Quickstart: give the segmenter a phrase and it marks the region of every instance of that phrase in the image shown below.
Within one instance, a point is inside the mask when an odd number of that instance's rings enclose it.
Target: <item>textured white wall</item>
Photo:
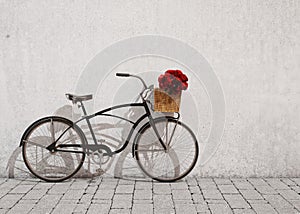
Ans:
[[[60,106],[66,104],[63,94],[68,91],[73,91],[81,71],[91,58],[99,51],[118,40],[142,34],[157,34],[177,38],[193,46],[208,60],[221,80],[226,98],[226,127],[221,146],[211,160],[203,167],[198,167],[195,173],[205,176],[300,176],[300,40],[300,0],[291,0],[263,1],[259,0],[181,1],[138,1],[18,1],[0,0],[0,91],[1,95],[0,108],[1,115],[0,126],[0,176],[6,176],[5,166],[11,153],[17,147],[21,134],[29,123],[35,119],[53,112]]]

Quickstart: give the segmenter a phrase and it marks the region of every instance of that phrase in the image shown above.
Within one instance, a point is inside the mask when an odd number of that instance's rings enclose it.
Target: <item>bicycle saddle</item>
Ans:
[[[90,100],[92,99],[92,94],[86,95],[82,95],[78,96],[80,95],[69,94],[65,94],[67,98],[68,99],[74,102],[80,102]]]

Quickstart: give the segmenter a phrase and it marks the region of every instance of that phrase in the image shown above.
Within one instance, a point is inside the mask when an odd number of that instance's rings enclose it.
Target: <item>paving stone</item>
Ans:
[[[94,196],[95,199],[112,199],[114,194],[114,190],[103,190],[99,191],[99,189]]]
[[[116,193],[120,194],[120,193],[124,194],[125,193],[133,193],[134,189],[134,185],[118,185],[116,189]]]
[[[89,186],[85,189],[85,193],[89,194],[93,194],[97,191],[98,187],[96,186]]]
[[[89,185],[90,186],[99,186],[99,184],[104,184],[105,183],[103,178],[98,177],[95,179],[91,179]],[[117,183],[117,178],[116,181]]]
[[[242,189],[250,190],[248,189],[254,189],[254,186],[246,180],[233,180],[234,185],[237,189],[241,190]]]
[[[273,206],[271,207],[278,208],[293,208],[293,206],[280,195],[265,195],[264,198]]]
[[[173,200],[174,204],[194,204],[192,200]]]
[[[107,204],[111,205],[112,204],[112,200],[104,199],[92,199],[91,203],[94,204]]]
[[[176,200],[183,199],[187,199],[191,200],[192,199],[191,196],[190,192],[187,190],[172,190],[173,199]]]
[[[170,185],[166,183],[162,183],[160,184],[154,183],[153,186],[153,192],[156,194],[171,194],[171,189]]]
[[[239,193],[237,189],[236,189],[234,185],[230,184],[231,185],[225,185],[221,184],[223,185],[218,185],[218,187],[219,189],[222,194],[237,194]]]
[[[50,214],[52,212],[53,208],[51,207],[46,207],[42,208],[38,207],[37,208],[35,207],[28,213],[33,214]]]
[[[19,185],[17,186],[8,193],[15,194],[22,193],[24,194],[31,190],[32,189],[34,185]]]
[[[175,207],[176,213],[184,213],[193,214],[197,214],[196,207],[192,204],[175,204]]]
[[[40,211],[40,213],[45,212],[49,213],[50,212],[54,209],[57,204],[55,201],[55,203],[51,201],[47,202],[49,203],[39,203],[35,205],[32,211],[34,211],[36,213],[38,211]]]
[[[24,213],[27,213],[33,208],[35,204],[18,204],[20,203],[16,204],[13,208],[9,210],[10,211],[6,213],[8,214]]]
[[[41,182],[37,184],[33,187],[33,190],[40,190],[41,189],[48,190],[54,186],[54,183],[47,183]]]
[[[62,199],[65,200],[78,199],[78,200],[83,196],[84,192],[84,190],[70,189],[64,194],[64,195]]]
[[[295,191],[296,193],[300,194],[300,187],[298,186],[291,186],[291,189]]]
[[[291,214],[299,214],[299,211],[296,209],[290,208],[292,209],[286,208],[275,208],[275,209],[278,213],[282,213],[286,214],[284,213]]]
[[[187,190],[188,188],[188,187],[187,183],[183,182],[178,182],[176,183],[171,183],[171,189],[174,190]]]
[[[217,186],[213,180],[212,179],[210,180],[198,180],[198,184],[201,189],[204,190],[208,190],[208,189],[210,190],[217,189]]]
[[[73,213],[73,211],[76,207],[76,205],[74,204],[68,204],[67,206],[64,204],[59,204],[54,208],[52,213],[55,214],[59,214],[63,213],[66,214],[71,213],[69,214]]]
[[[256,189],[259,193],[264,194],[278,194],[271,186],[267,185],[263,186],[265,185],[258,185],[260,186],[256,186]]]
[[[192,194],[202,194],[200,188],[197,186],[191,186],[190,185],[189,190]]]
[[[6,189],[10,190],[14,188],[21,183],[21,181],[12,179],[10,179],[5,182],[6,183],[1,184],[0,190],[4,190]]]
[[[44,196],[40,199],[39,204],[43,204],[50,205],[56,204],[62,197],[62,195],[46,195]]]
[[[59,204],[78,204],[79,200],[77,199],[73,199],[67,200],[61,199],[59,202]]]
[[[263,199],[263,197],[255,190],[245,190],[241,189],[240,192],[244,198],[248,200],[250,199],[259,200]]]
[[[211,182],[214,183],[213,179],[212,178],[208,178],[196,177],[196,179],[199,185],[199,183],[209,183]]]
[[[18,203],[23,204],[37,204],[39,200],[40,199],[23,199],[23,198],[19,201],[18,202]]]
[[[155,209],[154,207],[154,214],[175,214],[175,212],[176,214],[175,209],[171,208],[167,208]]]
[[[201,212],[205,212],[210,211],[208,209],[208,205],[206,204],[196,204],[195,208],[196,206],[196,210],[199,214]]]
[[[88,210],[87,214],[105,214],[109,213],[110,205],[106,204],[91,204]]]
[[[275,209],[269,204],[252,204],[252,206],[254,210],[257,214],[274,214],[272,213],[276,214],[277,213]]]
[[[227,202],[223,199],[219,200],[213,199],[206,199],[208,200],[204,200],[209,204],[227,204]]]
[[[278,190],[278,191],[285,199],[289,200],[293,199],[291,200],[300,200],[300,195],[294,191],[292,190]]]
[[[86,213],[90,205],[91,204],[77,204],[74,209],[73,212],[76,213]]]
[[[284,183],[278,178],[267,178],[269,179],[265,179],[270,186],[274,189],[276,190],[279,189],[290,189],[289,186],[288,186]]]
[[[300,178],[291,178],[291,180],[297,184],[299,187],[300,185]]]
[[[89,182],[87,180],[83,180],[79,179],[77,180],[75,180],[70,187],[70,189],[77,189],[81,190],[85,189],[89,186]]]
[[[99,188],[97,189],[100,190],[102,191],[103,190],[115,190],[117,186],[117,184],[110,184],[106,183],[108,184],[100,184]],[[89,187],[91,187],[90,185]]]
[[[0,207],[0,214],[4,214],[8,212],[10,210],[8,209],[1,209]]]
[[[166,208],[170,209],[174,208],[173,200],[172,199],[171,195],[153,195],[153,200],[154,208],[157,209]]]
[[[25,199],[39,199],[41,198],[46,194],[47,190],[48,189],[40,189],[38,190],[32,190],[28,191],[26,195],[22,198]]]
[[[133,204],[137,203],[138,204],[153,204],[153,201],[151,200],[145,199],[141,200],[138,200],[134,199],[133,202]]]
[[[254,200],[250,199],[246,201],[250,204],[260,204],[269,203],[265,200]]]
[[[12,179],[0,180],[0,213],[29,213],[33,214],[48,213],[142,213],[206,213],[243,213],[248,214],[256,213],[260,214],[277,213],[298,214],[300,210],[299,185],[298,187],[299,178],[253,178],[245,179],[239,178],[229,179],[188,177],[184,180],[174,183],[163,183],[147,181],[122,180],[106,177],[95,180],[74,179],[61,183],[46,183],[39,180],[16,180]]]
[[[211,214],[211,211],[209,210],[204,210],[200,212],[196,212],[199,214]]]
[[[36,178],[27,178],[29,179],[22,180],[20,183],[20,185],[31,185],[35,186],[36,184],[40,182],[40,179]]]
[[[135,181],[134,180],[130,180],[120,179],[118,183],[118,185],[134,185],[135,183]]]
[[[131,214],[131,210],[129,209],[111,209],[109,212],[109,214]]]
[[[242,196],[237,194],[233,195],[229,195],[225,194],[223,196],[230,206],[230,207],[234,209],[235,208],[250,208],[250,205],[246,202]]]
[[[202,203],[200,204],[205,203],[206,203],[202,194],[192,194],[192,199],[195,204],[197,204]]]
[[[251,178],[247,179],[250,183],[256,187],[257,186],[264,186],[269,185],[263,180],[265,179],[259,178]]]
[[[144,199],[152,199],[152,191],[150,190],[135,190],[134,193],[134,199],[141,199],[139,200]]]
[[[132,195],[130,194],[115,194],[113,198],[112,208],[131,208],[132,206]]]
[[[254,210],[250,209],[233,209],[233,213],[236,214],[256,214],[256,212]]]
[[[297,184],[292,180],[288,178],[281,178],[281,181],[285,183],[286,185],[291,186],[296,186]]]
[[[59,195],[64,194],[69,190],[69,186],[55,186],[57,185],[54,186],[50,189],[49,190],[47,193],[48,194],[53,194],[53,195],[57,194]]]
[[[0,178],[0,187],[1,189],[1,184],[2,184],[7,181],[7,178]]]
[[[79,203],[84,204],[90,204],[94,196],[94,194],[85,194],[80,198]]]
[[[10,189],[1,189],[0,187],[0,198],[1,198],[10,192]]]
[[[294,207],[300,211],[300,200],[289,200],[289,201]]]
[[[153,212],[153,205],[151,204],[134,204],[132,208],[132,214],[142,214],[140,213],[147,214],[152,214]]]
[[[230,208],[227,204],[210,204],[208,205],[212,214],[232,214],[232,210]]]
[[[185,181],[188,185],[190,187],[199,185],[198,184],[198,183],[195,177],[187,177],[185,180]]]
[[[229,185],[232,184],[231,180],[226,178],[215,178],[213,179],[217,185],[227,185],[225,184]]]
[[[135,187],[136,190],[151,190],[152,188],[152,182],[144,182],[138,181],[140,182],[136,182]]]
[[[206,189],[202,191],[203,195],[205,199],[215,199],[222,200],[223,198],[223,197],[219,191],[217,190],[208,190]]]
[[[23,196],[23,194],[8,194],[4,196],[0,199],[0,208],[3,209],[8,209],[14,206]]]

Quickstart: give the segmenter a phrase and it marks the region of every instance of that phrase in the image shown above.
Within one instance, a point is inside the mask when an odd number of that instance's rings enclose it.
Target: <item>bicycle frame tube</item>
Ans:
[[[139,124],[147,117],[149,118],[150,125],[152,126],[163,148],[166,149],[166,147],[161,139],[157,130],[154,124],[152,116],[149,108],[145,100],[141,103],[136,103],[124,104],[111,107],[100,111],[94,114],[94,116],[109,116],[118,118],[124,120],[133,124],[124,144],[123,145],[121,148],[111,153],[115,154],[120,152],[124,150],[127,146],[132,136],[134,131]],[[134,122],[129,120],[125,118],[110,114],[104,114],[107,112],[117,109],[125,107],[132,107],[130,106],[143,107],[144,107],[145,111],[145,115],[144,113],[138,120]],[[93,130],[89,130],[92,132],[93,132]]]
[[[166,149],[166,147],[163,142],[159,135],[158,131],[155,126],[153,117],[152,116],[149,108],[145,100],[141,103],[132,103],[119,105],[108,108],[105,109],[93,114],[85,116],[73,123],[76,124],[82,121],[82,120],[86,120],[89,126],[88,127],[90,132],[91,132],[93,139],[95,145],[98,145],[97,140],[94,136],[95,136],[95,134],[92,128],[89,124],[91,124],[89,120],[97,116],[109,116],[118,118],[133,124],[129,133],[126,139],[126,140],[120,149],[111,152],[111,155],[116,154],[124,150],[127,146],[132,136],[134,131],[139,124],[147,117],[149,118],[149,122],[158,138],[163,148]],[[144,107],[145,110],[145,114],[138,118],[135,122],[123,117],[111,114],[106,113],[115,109],[123,108],[125,107]],[[46,148],[50,150],[54,150],[55,148],[56,142],[71,128],[69,127],[60,135],[56,141]],[[69,146],[72,147],[72,145],[66,145],[67,148]]]

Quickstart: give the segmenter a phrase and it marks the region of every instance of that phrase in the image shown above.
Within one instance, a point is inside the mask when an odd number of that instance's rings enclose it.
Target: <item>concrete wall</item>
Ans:
[[[5,168],[9,157],[18,144],[21,134],[29,123],[35,119],[53,112],[59,107],[67,103],[63,94],[68,91],[73,91],[82,69],[96,53],[118,40],[144,34],[159,34],[179,39],[193,46],[209,61],[222,83],[226,100],[226,126],[221,145],[207,164],[196,169],[194,173],[205,176],[300,176],[300,34],[300,2],[296,0],[263,1],[259,0],[181,1],[61,1],[16,1],[0,0],[0,91],[1,95],[0,110],[1,114],[0,127],[0,176],[7,176]]]

